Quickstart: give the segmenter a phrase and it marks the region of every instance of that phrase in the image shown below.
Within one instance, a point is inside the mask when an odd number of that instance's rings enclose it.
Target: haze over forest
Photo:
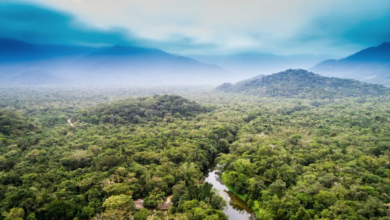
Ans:
[[[390,9],[390,2],[386,0],[330,0],[324,1],[302,0],[213,0],[182,1],[178,0],[143,1],[123,0],[0,0],[0,220],[253,220],[257,219],[298,220],[321,219],[390,220]]]

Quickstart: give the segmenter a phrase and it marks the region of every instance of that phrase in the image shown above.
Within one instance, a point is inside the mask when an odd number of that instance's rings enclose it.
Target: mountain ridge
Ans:
[[[326,60],[319,63],[310,69],[312,71],[318,73],[322,75],[336,77],[349,78],[358,80],[369,83],[381,84],[383,85],[390,86],[390,42],[385,42],[375,47],[370,47],[353,54],[342,59],[336,60]]]
[[[378,62],[390,62],[390,42],[385,42],[375,47],[371,47],[364,49],[341,60],[356,61],[373,62],[371,61]]]
[[[157,48],[151,48],[128,45],[117,45],[99,48],[70,45],[44,45],[32,44],[14,39],[10,39],[0,38],[0,48],[6,48],[0,52],[0,79],[7,82],[14,83],[12,79],[18,78],[18,81],[24,81],[15,76],[24,76],[29,79],[28,74],[31,69],[45,71],[45,74],[35,74],[35,77],[30,77],[33,81],[37,82],[37,76],[41,75],[47,78],[51,75],[53,79],[55,77],[79,84],[112,84],[125,83],[136,84],[165,83],[163,84],[198,82],[219,81],[224,75],[226,71],[215,65],[209,65],[187,57],[179,55],[174,55]],[[42,80],[46,82],[56,81],[54,80]],[[11,59],[9,54],[14,54]]]
[[[10,62],[21,61],[31,60],[35,57],[32,56],[42,56],[42,51],[38,48],[31,44],[19,40],[8,38],[0,38],[0,63]]]
[[[221,67],[238,75],[243,76],[238,80],[242,80],[244,78],[248,78],[254,75],[264,74],[268,74],[271,72],[276,72],[285,69],[294,68],[301,68],[306,69],[311,67],[317,63],[323,60],[328,57],[322,56],[308,55],[281,55],[270,53],[251,51],[253,52],[242,52],[234,53],[226,55],[197,55],[189,56],[195,59],[201,61],[205,63],[213,63]]]

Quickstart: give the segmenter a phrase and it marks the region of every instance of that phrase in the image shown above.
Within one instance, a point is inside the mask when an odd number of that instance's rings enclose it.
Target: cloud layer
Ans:
[[[25,32],[43,40],[48,28],[60,33],[63,37],[52,36],[58,41],[65,41],[72,38],[87,42],[90,38],[93,43],[107,43],[126,39],[130,42],[157,47],[173,52],[187,54],[233,53],[243,51],[250,51],[269,52],[279,54],[327,54],[335,56],[342,56],[363,48],[378,44],[384,41],[390,41],[390,30],[388,26],[390,19],[390,2],[386,0],[330,0],[324,1],[302,0],[260,0],[199,0],[193,1],[171,0],[52,0],[24,0],[19,2],[18,6],[35,7],[26,5],[32,3],[36,5],[36,10],[41,10],[43,17],[15,14],[18,9],[7,10],[8,16],[6,21],[2,20],[4,9],[0,13],[0,27],[7,23],[11,32]],[[59,24],[67,28],[58,30]],[[25,19],[35,20],[25,24]],[[49,8],[55,12],[38,7]],[[53,19],[45,21],[44,17]],[[13,22],[18,24],[13,28]]]
[[[45,44],[94,44],[98,45],[105,44],[123,43],[128,41],[128,39],[121,31],[113,30],[100,30],[77,22],[72,15],[51,10],[31,5],[17,4],[10,4],[0,3],[0,37],[4,37],[15,38],[29,42]]]

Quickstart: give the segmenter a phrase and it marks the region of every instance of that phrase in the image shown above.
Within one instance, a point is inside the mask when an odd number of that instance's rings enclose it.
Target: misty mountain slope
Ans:
[[[45,54],[39,48],[31,44],[21,41],[13,39],[4,38],[0,38],[0,64],[9,62],[26,61],[36,59],[43,56]]]
[[[28,62],[49,59],[61,57],[72,56],[79,56],[83,54],[87,54],[97,50],[94,48],[81,46],[65,45],[54,45],[32,44],[15,39],[5,38],[0,38],[0,64],[4,64],[18,62]]]
[[[204,64],[190,58],[185,57],[178,55],[173,55],[158,49],[152,48],[148,48],[128,46],[115,45],[115,46],[108,48],[103,49],[94,53],[90,54],[84,58],[84,61],[101,63],[101,67],[102,65],[114,63],[112,64],[123,65],[128,67],[135,66],[142,67],[148,69],[158,66],[159,67],[178,67],[189,68],[187,67],[195,68],[200,70],[213,71],[222,71],[222,69],[218,67],[211,65]]]
[[[96,52],[87,55],[77,61],[72,65],[80,68],[73,72],[77,73],[70,77],[80,81],[88,81],[94,83],[119,83],[142,84],[188,84],[221,83],[226,72],[221,68],[217,66],[204,64],[193,59],[177,55],[173,55],[158,49],[118,45],[111,47],[102,49]]]
[[[228,55],[197,55],[191,56],[194,58],[202,62],[209,63],[213,63],[221,67],[238,75],[245,77],[249,77],[254,75],[263,74],[268,74],[271,72],[276,72],[282,69],[297,68],[301,68],[305,69],[311,67],[320,61],[324,60],[324,56],[306,55],[289,55],[285,56],[281,55],[276,55],[271,53],[251,52],[242,52]]]
[[[322,75],[356,79],[365,82],[380,84],[390,86],[390,43],[384,43],[376,47],[372,47],[365,49],[345,58],[338,60],[327,60],[316,65],[311,70]]]
[[[364,83],[354,80],[329,77],[324,77],[305,70],[298,69],[298,70],[289,69],[285,71],[265,76],[260,76],[233,84],[226,83],[216,88],[217,91],[225,92],[238,93],[268,97],[306,98],[334,98],[349,97],[372,96],[385,95],[390,94],[390,89],[387,88],[381,85],[370,84]]]
[[[153,56],[165,56],[169,54],[161,50],[152,48],[146,48],[130,46],[114,45],[116,46],[109,47],[90,54],[89,57],[102,57],[106,56],[108,57],[117,56],[115,57],[124,56],[138,56],[142,55]]]
[[[71,45],[50,45],[39,44],[35,45],[48,57],[50,58],[65,57],[78,57],[98,51],[101,48],[83,46]]]
[[[0,42],[0,69],[0,80],[10,79],[24,73],[23,78],[27,77],[27,74],[32,73],[28,70],[40,69],[49,72],[52,76],[71,81],[78,84],[179,84],[202,84],[221,83],[223,79],[226,75],[226,71],[215,65],[210,65],[199,62],[193,59],[178,55],[174,55],[155,48],[149,48],[130,46],[122,46],[118,45],[110,47],[95,48],[70,45],[42,45],[32,44],[12,39],[2,39]],[[31,78],[38,78],[34,74]],[[10,80],[14,82],[19,82],[19,80]]]
[[[14,75],[5,79],[3,83],[9,84],[28,85],[38,85],[57,84],[62,84],[68,82],[68,81],[55,76],[51,74],[44,70],[36,69],[31,69],[22,73]]]
[[[346,58],[342,59],[342,61],[352,61],[373,62],[385,62],[390,63],[390,42],[386,42],[376,47],[372,47],[365,49]]]

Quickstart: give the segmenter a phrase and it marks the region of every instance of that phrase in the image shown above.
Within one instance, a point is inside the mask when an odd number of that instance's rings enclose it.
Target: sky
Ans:
[[[47,0],[0,0],[0,37],[15,38],[33,43],[56,44],[71,44],[97,46],[117,44],[126,44],[138,46],[155,47],[177,54],[219,55],[246,52],[271,53],[281,55],[297,55],[304,54],[329,56],[335,58],[341,58],[365,48],[390,41],[390,0],[238,0]]]

